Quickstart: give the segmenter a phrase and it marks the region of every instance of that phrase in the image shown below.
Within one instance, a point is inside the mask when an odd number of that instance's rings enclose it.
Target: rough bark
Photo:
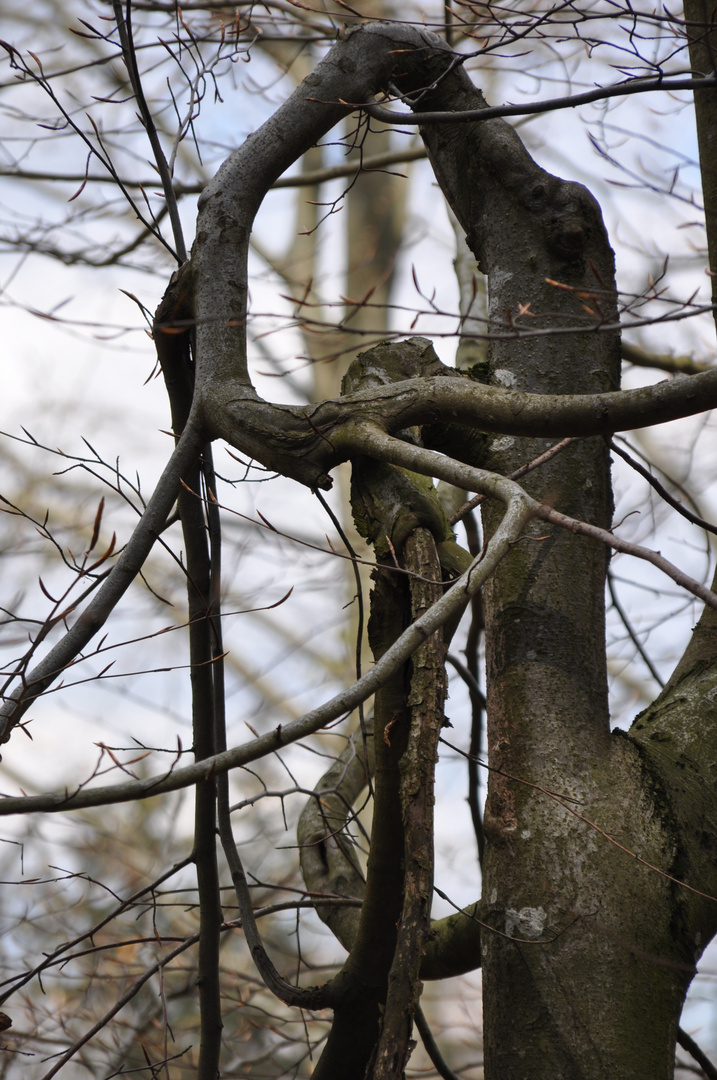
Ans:
[[[347,825],[355,804],[368,785],[369,776],[374,773],[374,726],[372,714],[363,731],[355,731],[344,751],[322,777],[301,814],[297,829],[302,874],[307,888],[312,895],[322,894],[362,899],[365,892],[365,882],[356,851],[347,831]],[[356,937],[359,913],[355,909],[317,904],[316,912],[348,952]]]
[[[373,1073],[376,1080],[400,1080],[412,1049],[411,1034],[422,988],[420,971],[425,942],[429,931],[433,888],[434,843],[433,836],[434,779],[439,739],[444,720],[443,710],[446,688],[443,639],[440,631],[418,649],[411,660],[411,682],[407,702],[410,709],[408,738],[400,763],[399,795],[404,836],[403,867],[403,900],[395,950],[389,974],[386,999]],[[427,528],[418,528],[406,540],[404,565],[419,576],[409,579],[412,618],[417,618],[441,596],[440,566],[435,539]]]
[[[697,412],[717,403],[717,371],[625,394],[617,390],[619,355],[612,257],[597,204],[583,188],[547,174],[531,160],[514,131],[500,119],[424,128],[423,134],[437,177],[489,282],[490,355],[477,383],[440,365],[397,361],[397,375],[380,364],[370,385],[316,406],[294,409],[261,400],[246,370],[246,251],[253,218],[271,182],[339,119],[393,81],[419,110],[482,108],[483,98],[438,39],[412,27],[363,26],[344,36],[285,106],[224,165],[202,197],[191,265],[180,274],[181,318],[196,321],[195,394],[174,424],[185,431],[163,485],[110,578],[69,632],[2,710],[14,722],[89,641],[140,567],[205,439],[221,436],[265,465],[312,487],[328,485],[328,470],[347,457],[371,459],[360,518],[379,544],[386,531],[398,549],[418,529],[428,529],[440,547],[453,541],[424,484],[383,467],[429,471],[514,503],[499,524],[495,497],[485,516],[494,547],[434,608],[457,616],[484,579],[487,641],[489,786],[482,921],[487,1080],[665,1080],[672,1075],[679,1010],[697,958],[717,927],[714,790],[717,761],[715,615],[707,611],[667,688],[627,735],[609,732],[604,647],[605,549],[594,540],[524,524],[535,514],[495,478],[430,456],[405,429],[429,424],[434,445],[450,432],[450,452],[503,474],[535,456],[549,436],[572,434],[586,437],[526,482],[537,497],[580,519],[609,528],[611,516],[609,461],[600,434]],[[406,905],[408,813],[401,773],[412,730],[406,668],[380,666],[399,641],[402,665],[441,624],[425,619],[407,635],[411,613],[404,581],[382,570],[378,575],[370,635],[378,666],[334,710],[319,710],[290,731],[292,739],[317,729],[375,690],[375,821],[359,924],[340,930],[350,947],[333,1027],[315,1077],[363,1077],[377,1046],[393,973],[402,984],[392,1005],[391,1073],[400,1076],[418,984],[418,957],[427,923],[427,862],[422,856],[409,947],[410,970],[400,972],[397,925]],[[448,921],[432,972],[456,971],[448,957],[465,935],[475,944],[473,912]],[[714,233],[709,188],[714,127],[698,109],[710,238]],[[284,745],[290,735],[279,730],[240,754],[229,752],[217,764],[224,769]],[[711,26],[711,12],[696,2],[689,7],[691,27]],[[431,769],[421,782],[421,827],[427,826]],[[709,37],[695,35],[695,64],[707,64],[699,51]],[[178,318],[169,302],[159,321]],[[466,439],[455,438],[455,425],[467,425]]]
[[[633,861],[589,824],[589,820],[663,871],[674,873],[678,834],[649,768],[624,737],[609,734],[605,667],[604,608],[605,551],[593,543],[531,527],[485,588],[488,739],[491,768],[486,816],[485,919],[495,930],[482,935],[486,1078],[498,1080],[669,1077],[673,1071],[675,1038],[682,999],[694,969],[696,935],[679,913],[685,900],[666,877]],[[489,380],[525,392],[553,394],[611,392],[617,384],[620,345],[616,334],[568,334],[592,316],[614,324],[614,274],[611,254],[597,205],[585,189],[545,174],[529,157],[507,124],[490,121],[454,131],[444,127],[423,131],[431,160],[489,283],[491,330]],[[584,520],[609,527],[612,509],[606,449],[600,440],[585,440],[540,471],[528,484],[535,494]],[[541,443],[504,437],[494,440],[486,458],[493,468],[507,473],[545,448]],[[481,108],[482,98],[462,75],[444,81],[430,108]],[[517,324],[559,328],[561,335],[507,341],[504,332]],[[489,533],[494,521],[489,508],[485,520]]]
[[[331,1032],[314,1074],[317,1080],[331,1080],[338,1075],[350,1080],[362,1080],[380,1035],[381,1012],[386,998],[388,976],[396,944],[396,926],[401,915],[403,884],[403,834],[399,794],[399,762],[405,748],[408,728],[408,712],[405,696],[405,672],[401,669],[376,696],[374,709],[375,745],[374,819],[365,893],[355,939],[343,969],[362,988],[359,999],[336,1006]],[[373,593],[369,637],[375,657],[379,658],[402,630],[407,618],[405,581],[379,570]]]
[[[696,90],[694,97],[701,177],[708,245],[708,255],[712,286],[712,304],[717,303],[717,94],[711,90]],[[706,0],[685,0],[683,7],[692,70],[695,75],[709,75],[717,71],[717,15],[714,5]]]
[[[315,1074],[320,1079],[340,1074],[348,1079],[370,1076],[400,1080],[412,1048],[413,1017],[421,991],[420,970],[424,945],[430,925],[433,858],[433,781],[445,691],[442,634],[440,630],[417,649],[406,669],[400,669],[375,698],[373,729],[374,787],[373,827],[363,903],[344,970],[363,991],[360,1000],[336,1006],[332,1029]],[[377,567],[371,599],[370,645],[377,661],[393,643],[406,623],[422,616],[441,596],[440,571],[436,542],[448,540],[449,530],[432,486],[425,478],[368,461],[355,463],[352,485],[352,507],[359,532],[373,541],[387,568]],[[380,349],[361,356],[348,373],[344,389],[400,377]],[[398,349],[398,366],[425,363],[426,344],[419,339]],[[389,568],[398,551],[403,567],[418,578],[392,575]],[[314,839],[323,844],[328,839],[324,828]]]

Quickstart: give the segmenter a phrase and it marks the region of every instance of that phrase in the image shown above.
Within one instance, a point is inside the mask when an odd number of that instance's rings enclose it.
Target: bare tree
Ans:
[[[48,230],[38,221],[7,236],[10,251],[72,264],[173,272],[153,317],[142,299],[170,404],[173,446],[151,495],[93,448],[71,456],[27,435],[30,450],[59,457],[82,496],[80,547],[41,509],[43,492],[4,497],[20,553],[38,533],[60,562],[40,583],[43,618],[28,614],[23,597],[8,604],[3,719],[6,756],[68,683],[108,681],[117,651],[138,661],[121,676],[130,696],[139,671],[187,665],[194,763],[146,731],[133,747],[101,744],[92,776],[77,770],[70,787],[4,796],[2,815],[70,820],[102,807],[90,863],[63,869],[70,894],[54,911],[56,878],[41,895],[56,940],[19,961],[7,950],[6,1004],[48,979],[54,1010],[66,1010],[61,968],[71,958],[94,996],[81,1032],[34,1006],[34,1042],[7,1044],[9,1069],[46,1036],[54,1045],[45,1080],[80,1060],[94,1074],[190,1071],[205,1080],[221,1075],[399,1078],[409,1074],[415,1029],[440,1076],[469,1075],[473,1063],[450,1068],[420,1004],[424,985],[482,969],[484,1075],[490,1080],[673,1077],[677,1042],[708,1077],[717,1072],[679,1021],[697,962],[717,930],[715,651],[716,590],[682,552],[671,560],[615,517],[610,452],[649,486],[652,517],[683,522],[690,545],[717,532],[700,509],[696,439],[684,474],[673,478],[667,452],[656,469],[618,436],[705,414],[717,403],[717,372],[693,351],[690,327],[712,319],[716,298],[681,292],[683,266],[662,283],[655,250],[643,244],[640,288],[617,288],[614,257],[599,204],[584,186],[543,169],[507,118],[553,116],[597,102],[596,159],[628,171],[615,152],[611,102],[694,98],[707,241],[692,260],[717,275],[715,116],[717,29],[709,6],[690,0],[681,16],[645,8],[447,4],[422,24],[414,12],[350,9],[333,45],[334,6],[148,3],[102,5],[82,25],[83,60],[63,66],[20,41],[4,43],[11,77],[56,109],[55,139],[68,134],[86,145],[85,173],[32,169],[20,153],[6,169],[16,180],[77,183],[78,209]],[[325,506],[337,540],[319,546],[356,575],[355,672],[339,652],[325,693],[264,671],[261,696],[284,714],[244,740],[237,729],[233,692],[257,646],[234,649],[241,613],[253,608],[256,628],[289,597],[221,581],[226,552],[256,547],[259,526],[274,557],[313,538],[237,508],[212,454],[222,439],[249,481],[276,476],[276,491],[307,515],[301,490]],[[458,247],[459,308],[450,311],[414,272],[418,299],[407,312],[393,300],[403,205],[396,180],[373,173],[425,154],[475,263]],[[435,769],[440,750],[465,759],[482,894],[432,920],[434,892],[452,903],[434,874]],[[304,79],[235,150],[206,137],[219,171],[207,182],[196,129],[210,88],[220,89],[261,48],[271,71],[301,67]],[[618,567],[647,565],[703,610],[671,673],[653,659],[638,609],[624,610]],[[609,61],[582,89],[494,107],[478,88],[487,56],[495,59],[493,90],[525,49],[538,84],[578,54],[628,56],[608,82]],[[625,729],[609,727],[606,590],[632,657],[661,688]],[[251,239],[257,212],[278,184],[310,188],[305,235],[278,253]],[[360,561],[342,518],[323,499],[334,469],[349,462],[354,527],[376,552],[367,634],[373,662],[364,664]],[[340,176],[351,184],[347,288],[337,293],[315,238],[340,201],[322,185]],[[106,127],[84,112],[76,79],[96,69],[102,106],[132,106],[134,126]],[[447,664],[470,690],[468,736],[446,733]],[[292,801],[296,811],[299,863],[272,851],[273,807]],[[285,311],[257,312],[250,258],[281,277]],[[693,196],[645,163],[639,190],[701,212]],[[279,325],[321,374],[309,388],[270,342]],[[260,396],[252,370],[256,357],[287,378],[287,402]],[[105,220],[120,213],[101,191],[107,177],[125,202],[133,235],[105,236]],[[620,390],[620,361],[670,372],[667,380]],[[461,343],[457,367],[441,362],[422,325]],[[132,176],[138,138],[147,140],[158,182]],[[290,748],[326,757],[307,784],[298,778]],[[114,987],[102,965],[102,948],[133,957]],[[131,854],[114,847],[120,803],[130,803]],[[683,332],[686,357],[653,348],[650,333]],[[19,940],[38,941],[32,918],[17,905],[9,915]],[[187,244],[182,199],[200,191],[193,244]],[[174,792],[194,789],[190,844],[178,822],[189,814]],[[328,136],[351,153],[337,165],[319,156]],[[306,589],[308,618],[321,619],[320,582]],[[316,934],[323,923],[348,954],[341,962]],[[400,148],[390,129],[417,129],[423,144]],[[121,630],[129,590],[147,606]],[[301,946],[301,911],[314,920],[311,955]],[[187,617],[162,618],[183,584]],[[297,920],[261,932],[262,917],[285,911]],[[186,638],[186,657],[162,650],[168,636]],[[288,655],[301,646],[302,631],[281,630]],[[109,501],[88,507],[99,482]],[[92,913],[95,888],[112,897]],[[483,808],[477,768],[488,771]],[[11,99],[13,122],[30,117]],[[101,783],[105,769],[131,776]],[[165,820],[145,809],[160,798]]]

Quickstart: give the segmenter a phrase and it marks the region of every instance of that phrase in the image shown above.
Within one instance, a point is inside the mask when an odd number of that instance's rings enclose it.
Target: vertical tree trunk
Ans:
[[[676,899],[667,880],[633,860],[573,812],[594,821],[626,847],[666,870],[672,864],[675,836],[656,811],[651,783],[631,742],[609,733],[604,627],[605,549],[596,543],[535,525],[500,567],[485,590],[489,773],[483,901],[490,930],[482,932],[486,1080],[656,1080],[673,1075],[675,1038],[682,999],[694,968],[686,936],[675,932]],[[596,202],[585,189],[546,174],[530,158],[514,131],[500,120],[471,125],[426,127],[423,133],[436,174],[489,281],[490,352],[489,379],[494,385],[539,393],[591,393],[617,388],[619,375],[618,331],[597,328],[617,323],[613,257]],[[574,444],[528,482],[531,493],[579,518],[609,528],[612,512],[608,454],[601,439]],[[497,437],[488,450],[488,466],[506,474],[547,448],[540,441]],[[458,73],[421,101],[417,108],[482,108],[482,95]],[[495,521],[489,505],[484,518],[489,533]]]
[[[712,303],[717,303],[717,96],[713,89],[695,91],[694,98],[701,174],[712,286]],[[717,11],[714,4],[703,0],[684,0],[684,11],[691,66],[695,75],[711,75],[717,68]]]

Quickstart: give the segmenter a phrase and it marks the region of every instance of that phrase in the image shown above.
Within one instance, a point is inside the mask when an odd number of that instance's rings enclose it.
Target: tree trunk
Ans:
[[[629,857],[624,848],[672,874],[678,836],[646,762],[625,736],[609,733],[604,630],[605,549],[593,541],[535,526],[502,564],[485,590],[489,773],[483,903],[492,932],[482,932],[486,1080],[600,1080],[605,1077],[652,1080],[673,1076],[675,1039],[683,997],[694,970],[695,941],[682,917],[685,894],[662,875]],[[437,175],[489,280],[491,346],[488,378],[493,385],[546,394],[593,393],[617,387],[619,367],[618,332],[596,328],[616,321],[613,258],[597,204],[583,188],[547,175],[530,159],[514,132],[500,120],[471,125],[428,127],[423,133]],[[540,470],[526,486],[536,496],[581,519],[609,528],[612,511],[608,456],[601,439],[577,443]],[[488,453],[487,466],[507,474],[547,448],[543,441],[496,437]],[[480,109],[483,97],[458,73],[417,108]],[[489,505],[484,519],[489,534],[496,520]]]
[[[692,826],[708,808],[704,791],[690,804],[680,786],[681,746],[676,732],[655,752],[654,730],[636,725],[630,737],[609,731],[604,634],[605,549],[594,541],[531,525],[485,589],[490,779],[486,812],[483,949],[486,1080],[561,1080],[661,1080],[672,1076],[679,1012],[699,952],[714,931],[714,903],[703,895],[717,892],[712,849]],[[491,347],[486,377],[493,387],[515,391],[499,421],[497,397],[482,413],[484,429],[501,432],[482,450],[487,467],[505,473],[531,459],[548,444],[526,435],[550,433],[551,397],[587,395],[595,404],[589,420],[591,433],[619,426],[619,352],[613,258],[599,208],[585,188],[549,175],[533,163],[513,129],[500,120],[427,126],[421,131],[437,177],[488,280]],[[304,89],[225,166],[203,199],[196,249],[198,336],[204,311],[235,310],[211,294],[223,281],[209,237],[217,228],[224,243],[246,235],[262,187],[340,115],[343,100],[362,100],[390,78],[416,111],[483,109],[483,98],[443,44],[427,33],[377,25],[358,29],[340,42]],[[340,1007],[317,1076],[359,1066],[375,1043],[395,942],[395,921],[402,904],[396,779],[390,769],[382,778],[385,727],[406,710],[405,687],[382,690],[376,727],[377,772],[374,835],[364,908],[345,973],[363,987],[359,998]],[[369,443],[342,435],[338,402],[314,408],[308,424],[303,412],[263,404],[246,382],[229,334],[242,328],[239,302],[223,336],[213,331],[197,374],[213,432],[313,487],[325,483],[320,464],[331,467],[347,453],[372,453]],[[483,444],[468,432],[461,445],[452,422],[478,424],[470,383],[453,378],[427,379],[417,406],[409,392],[373,384],[369,396],[343,399],[356,421],[364,414],[391,431],[431,419],[431,437],[440,449],[441,429],[451,435],[451,454],[471,460]],[[541,499],[582,520],[609,528],[612,510],[608,455],[602,440],[585,438],[543,467],[526,485]],[[714,745],[698,748],[699,722],[692,722],[687,744],[703,781],[715,766]],[[708,691],[691,668],[692,704],[701,707]],[[543,394],[545,414],[528,422],[533,394]],[[232,197],[233,176],[241,176],[247,198]],[[245,216],[234,232],[228,228],[230,209]],[[575,433],[562,413],[554,431]],[[488,506],[485,529],[495,530],[497,517]],[[296,462],[287,458],[290,436],[296,436]],[[652,387],[646,401],[662,400]],[[319,98],[338,104],[315,108]],[[681,389],[670,386],[671,404]]]
[[[712,89],[695,91],[694,98],[702,186],[708,244],[709,267],[712,285],[712,304],[717,303],[717,96]],[[689,45],[690,62],[694,75],[711,75],[717,68],[717,15],[714,4],[701,0],[684,0],[684,15]]]

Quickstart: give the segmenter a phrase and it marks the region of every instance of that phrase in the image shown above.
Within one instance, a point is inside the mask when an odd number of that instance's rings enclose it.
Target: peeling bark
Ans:
[[[439,739],[444,720],[443,710],[446,688],[443,639],[440,631],[418,649],[412,658],[410,690],[406,700],[410,708],[408,740],[400,761],[400,780],[399,793],[404,835],[404,854],[403,903],[394,955],[389,974],[386,1000],[373,1074],[376,1080],[400,1080],[412,1049],[411,1036],[414,1018],[422,988],[420,973],[424,945],[429,929],[433,887],[434,842],[433,837],[434,779]],[[410,578],[411,617],[415,619],[440,598],[441,584],[431,584],[440,579],[440,567],[435,540],[426,528],[418,528],[407,538],[403,565],[421,577]]]

